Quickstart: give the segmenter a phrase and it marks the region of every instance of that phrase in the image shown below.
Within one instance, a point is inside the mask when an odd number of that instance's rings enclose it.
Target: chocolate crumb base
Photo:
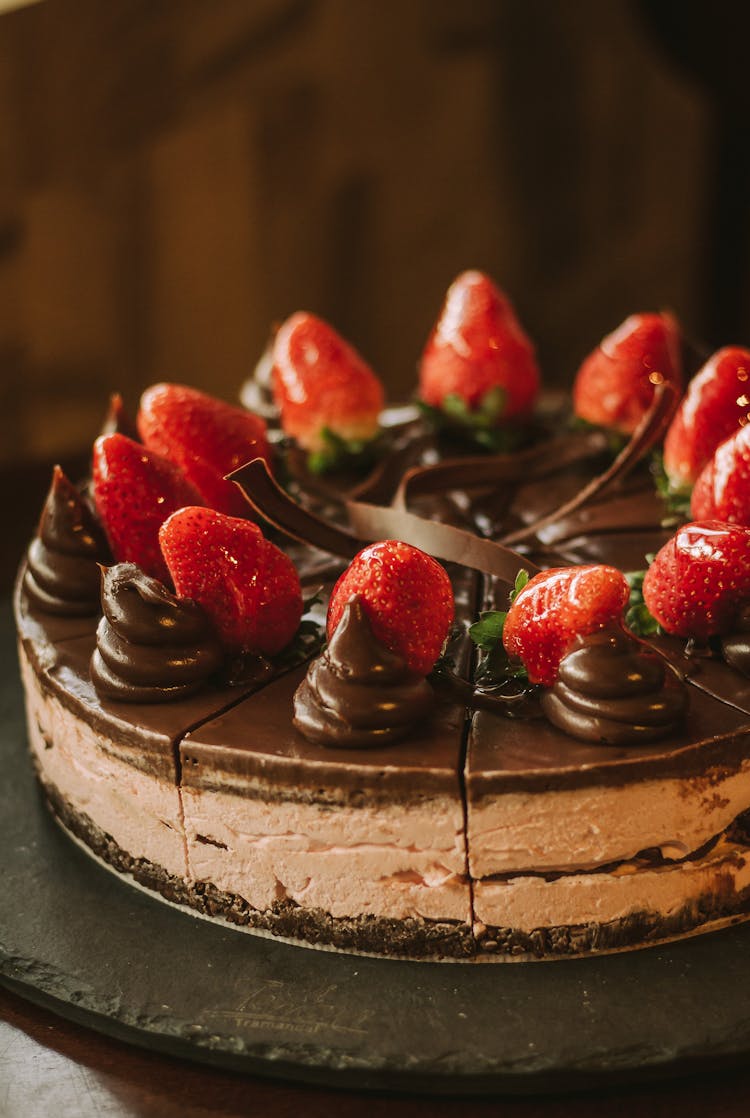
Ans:
[[[309,944],[383,955],[422,958],[468,958],[476,952],[475,942],[468,925],[426,920],[414,916],[401,920],[367,916],[337,918],[319,909],[304,909],[291,900],[276,901],[270,909],[262,911],[253,908],[241,896],[221,891],[210,883],[202,882],[192,885],[148,860],[131,856],[85,814],[72,809],[53,785],[40,781],[49,807],[65,828],[115,870],[131,876],[137,884],[160,895],[172,903],[189,907],[210,918],[219,918],[241,927],[267,932],[277,936],[304,941]]]
[[[478,945],[480,953],[502,956],[544,958],[588,955],[596,953],[609,953],[629,948],[644,947],[687,936],[706,925],[733,917],[739,919],[750,914],[750,887],[739,893],[708,894],[688,903],[676,912],[668,916],[650,912],[637,912],[613,921],[599,924],[552,926],[525,932],[510,928],[487,926]]]

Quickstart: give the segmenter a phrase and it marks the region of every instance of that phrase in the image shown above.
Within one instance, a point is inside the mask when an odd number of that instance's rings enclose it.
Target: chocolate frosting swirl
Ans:
[[[122,702],[160,702],[181,698],[200,689],[223,662],[223,651],[207,616],[195,601],[178,599],[158,581],[148,576],[134,563],[122,563],[107,569],[102,579],[101,598],[104,615],[97,628],[97,647],[92,656],[90,668],[92,681],[100,696]]]
[[[325,653],[311,663],[306,678],[297,690],[294,699],[294,724],[305,737],[320,745],[342,748],[376,747],[404,736],[413,724],[428,713],[434,701],[432,689],[425,679],[409,673],[403,659],[380,644],[374,637],[360,597],[355,594],[346,605],[339,625]]]
[[[724,636],[720,642],[724,660],[742,674],[750,678],[750,602],[741,609],[736,620],[735,628],[733,632]]]
[[[687,691],[676,675],[657,654],[645,651],[640,644],[621,630],[605,630],[577,638],[574,648],[562,659],[555,684],[541,694],[540,704],[547,718],[566,733],[581,740],[619,746],[656,740],[670,734],[684,717],[687,707]]]
[[[110,558],[104,535],[82,495],[66,476],[60,467],[56,466],[53,472],[52,482],[42,513],[37,534],[28,548],[24,588],[31,601],[42,611],[63,616],[87,616],[99,613],[100,575],[97,564]]]
[[[113,393],[110,397],[109,406],[100,431],[100,435],[107,435],[116,433],[121,434],[137,442],[141,441],[137,426],[125,408],[122,396],[118,393]]]

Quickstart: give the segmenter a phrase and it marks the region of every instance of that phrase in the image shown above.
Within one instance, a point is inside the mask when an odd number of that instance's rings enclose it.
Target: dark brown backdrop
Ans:
[[[698,337],[711,333],[705,279],[707,215],[713,202],[715,117],[705,88],[676,66],[658,39],[644,3],[591,0],[307,0],[50,0],[0,18],[0,457],[62,455],[87,443],[96,431],[107,391],[119,387],[133,404],[141,387],[156,379],[184,380],[233,399],[262,347],[271,322],[302,306],[323,314],[354,341],[381,372],[394,398],[410,394],[419,351],[449,280],[465,266],[486,267],[511,294],[538,346],[547,378],[566,381],[587,349],[631,310],[672,307]]]

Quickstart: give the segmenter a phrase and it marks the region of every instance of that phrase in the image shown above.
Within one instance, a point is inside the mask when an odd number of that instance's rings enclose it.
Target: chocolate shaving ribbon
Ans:
[[[344,500],[353,533],[338,528],[300,506],[275,482],[262,458],[253,460],[227,476],[237,484],[254,510],[288,537],[351,560],[367,542],[396,538],[417,547],[444,561],[457,563],[511,582],[520,568],[534,575],[540,568],[506,545],[531,537],[544,527],[573,514],[626,476],[660,439],[675,409],[678,394],[668,382],[656,385],[652,405],[615,461],[572,499],[535,522],[508,535],[501,543],[477,537],[474,533],[412,514],[405,508],[408,497],[442,492],[447,488],[494,485],[499,482],[539,477],[602,451],[604,447],[603,434],[595,431],[579,438],[557,439],[543,447],[508,455],[463,459],[411,470],[404,476],[391,508],[355,500]]]
[[[258,514],[289,537],[351,560],[367,543],[387,539],[397,539],[415,546],[441,560],[460,564],[509,582],[513,581],[520,568],[534,575],[540,569],[525,557],[498,543],[476,537],[473,533],[445,524],[425,519],[403,509],[378,506],[356,501],[346,501],[346,507],[354,534],[332,525],[299,506],[273,479],[264,460],[259,458],[244,465],[229,475]]]
[[[405,509],[410,498],[437,494],[452,489],[493,488],[502,483],[536,480],[568,466],[602,453],[607,447],[606,434],[597,430],[585,434],[554,439],[545,444],[510,454],[488,455],[449,459],[433,465],[413,468],[404,475],[393,500],[394,507]],[[363,494],[353,494],[361,499]]]
[[[514,544],[531,537],[541,529],[573,514],[609,489],[615,482],[623,480],[646,454],[660,441],[674,413],[679,398],[673,384],[663,381],[656,385],[652,404],[633,433],[629,441],[609,467],[580,490],[576,496],[538,520],[503,537],[503,544]]]

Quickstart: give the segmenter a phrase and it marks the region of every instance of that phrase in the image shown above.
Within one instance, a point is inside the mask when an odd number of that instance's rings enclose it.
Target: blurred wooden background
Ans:
[[[714,338],[705,285],[715,114],[704,86],[679,69],[657,38],[646,5],[621,0],[268,0],[50,0],[0,18],[0,458],[57,456],[85,445],[96,432],[109,390],[120,388],[134,409],[140,389],[156,379],[183,380],[233,400],[263,347],[271,323],[302,307],[325,315],[360,348],[385,379],[393,399],[411,394],[417,357],[449,281],[466,266],[486,268],[511,295],[537,344],[547,379],[565,383],[594,342],[632,310],[672,307],[697,338],[750,342],[747,307],[740,301],[733,326],[745,336]]]

